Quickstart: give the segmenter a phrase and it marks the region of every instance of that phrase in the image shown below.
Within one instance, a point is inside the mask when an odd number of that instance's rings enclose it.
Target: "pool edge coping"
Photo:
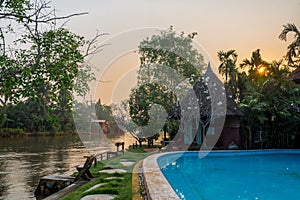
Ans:
[[[145,184],[147,189],[148,197],[153,200],[170,200],[168,199],[176,200],[180,200],[180,199],[172,187],[163,174],[159,166],[158,165],[157,159],[161,156],[167,154],[180,153],[178,152],[166,152],[164,153],[160,153],[152,155],[144,159],[143,164],[143,173],[145,181]]]

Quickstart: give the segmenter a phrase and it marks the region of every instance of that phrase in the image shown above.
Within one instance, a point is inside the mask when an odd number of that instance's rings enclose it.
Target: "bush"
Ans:
[[[23,133],[25,132],[21,129],[17,128],[1,128],[0,131],[0,136],[4,137],[17,136],[25,134]]]

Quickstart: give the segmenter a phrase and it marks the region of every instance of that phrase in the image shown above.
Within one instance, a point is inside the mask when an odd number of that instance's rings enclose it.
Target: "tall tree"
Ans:
[[[13,27],[16,23],[19,29],[23,29],[23,35],[17,35],[18,39],[14,41],[16,49],[11,49],[9,54],[7,54],[4,34],[0,35],[2,42],[1,49],[3,54],[0,57],[0,94],[1,110],[5,110],[8,103],[16,104],[23,101],[30,101],[29,105],[34,102],[38,111],[36,114],[46,121],[56,123],[57,120],[63,123],[70,120],[70,105],[73,99],[71,93],[76,92],[79,96],[84,96],[88,89],[87,82],[94,78],[89,65],[83,64],[85,57],[98,52],[101,47],[95,46],[97,38],[104,34],[98,34],[91,40],[86,40],[81,36],[75,34],[63,27],[56,28],[57,21],[63,19],[68,19],[74,16],[85,14],[86,13],[77,13],[61,17],[56,15],[49,3],[43,0],[32,1],[20,0],[4,0],[0,2],[0,20],[9,25],[5,28],[13,33]],[[60,119],[54,117],[59,113]],[[82,51],[86,48],[85,52]]]
[[[287,37],[288,33],[294,33],[294,38],[295,38],[287,48],[286,58],[288,62],[288,64],[293,65],[299,66],[300,64],[300,33],[295,24],[291,23],[286,24],[288,25],[283,25],[283,29],[279,36],[279,39],[282,40],[287,41]]]
[[[221,75],[225,75],[225,81],[227,82],[229,77],[229,79],[233,79],[233,81],[235,81],[237,72],[236,67],[237,56],[238,56],[235,50],[230,50],[226,52],[222,51],[220,51],[216,54],[218,54],[218,57],[221,63],[218,68]]]
[[[16,87],[13,83],[17,81],[18,77],[16,77],[18,70],[13,59],[8,56],[7,45],[5,35],[11,33],[14,31],[13,27],[11,23],[7,23],[8,20],[17,23],[23,23],[26,19],[26,12],[33,8],[29,0],[1,0],[0,3],[0,63],[0,125],[4,123],[6,118],[6,108],[7,102],[14,100],[14,91]]]
[[[196,82],[200,77],[206,65],[205,65],[203,57],[192,45],[193,39],[197,33],[193,33],[186,35],[183,32],[178,36],[171,25],[168,30],[162,31],[158,34],[144,40],[140,43],[139,48],[140,57],[141,65],[138,72],[138,84],[148,83],[154,80],[170,78],[165,76],[159,72],[149,68],[152,64],[168,66],[176,71],[186,78],[191,78],[192,84]]]
[[[250,60],[248,59],[244,59],[240,66],[241,69],[245,69],[247,70],[248,78],[253,82],[257,84],[262,84],[262,83],[265,79],[268,72],[269,65],[270,65],[267,61],[263,60],[261,55],[260,53],[260,49],[255,50],[257,51],[252,52],[252,55]]]
[[[33,9],[33,4],[29,1],[31,0],[1,0],[0,3],[0,20],[1,24],[0,29],[0,48],[1,56],[5,56],[7,52],[6,51],[7,46],[5,38],[5,35],[14,31],[14,29],[11,23],[7,23],[5,22],[9,20],[14,22],[18,24],[24,23],[26,21],[30,20],[30,17],[27,12]]]
[[[203,57],[193,46],[193,39],[196,33],[193,33],[186,35],[183,32],[179,35],[174,31],[172,25],[170,28],[142,41],[139,46],[139,49],[141,65],[138,71],[138,87],[131,93],[130,100],[130,113],[134,120],[140,124],[138,125],[146,125],[149,119],[147,110],[150,108],[149,105],[154,103],[163,106],[169,116],[163,129],[168,131],[172,139],[177,132],[180,123],[180,114],[179,97],[174,94],[175,89],[179,89],[183,90],[188,85],[193,86],[200,78],[205,66]],[[183,81],[186,85],[184,86]]]
[[[226,52],[222,51],[217,52],[218,56],[218,57],[221,63],[218,68],[219,72],[221,75],[225,75],[225,85],[227,86],[228,90],[232,95],[236,96],[237,90],[237,80],[238,72],[236,66],[237,56],[238,56],[235,50],[230,50]]]
[[[258,73],[255,79],[246,79],[245,87],[245,91],[241,100],[240,106],[244,109],[244,123],[247,130],[245,133],[247,140],[246,147],[251,148],[255,147],[254,144],[257,133],[262,131],[264,134],[264,141],[255,141],[258,142],[264,142],[265,147],[270,148],[285,148],[296,134],[298,129],[298,125],[300,117],[298,109],[300,101],[299,96],[300,87],[289,79],[288,75],[289,69],[280,61],[274,61],[268,65],[268,72],[266,77]]]

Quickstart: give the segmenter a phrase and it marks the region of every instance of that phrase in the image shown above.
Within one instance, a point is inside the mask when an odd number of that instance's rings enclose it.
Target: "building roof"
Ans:
[[[230,96],[227,91],[225,87],[226,96],[226,100],[227,106],[226,111],[226,115],[231,116],[238,116],[243,115],[242,111],[239,109],[237,104],[231,94]],[[209,77],[218,87],[222,87],[224,90],[224,86],[220,79],[217,76],[213,71],[211,68],[210,64],[209,62],[208,67],[204,75],[202,76],[207,77]]]
[[[295,83],[300,84],[300,67],[299,67],[291,73],[291,76],[290,76]]]
[[[227,95],[227,110],[226,115],[231,116],[239,116],[243,115],[243,113],[239,107],[238,109],[238,106],[236,102],[234,100],[230,95]]]

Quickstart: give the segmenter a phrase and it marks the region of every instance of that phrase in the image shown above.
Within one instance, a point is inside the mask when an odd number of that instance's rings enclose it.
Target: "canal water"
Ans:
[[[73,171],[75,170],[75,166],[83,164],[85,160],[84,156],[89,154],[88,150],[83,145],[78,135],[73,135],[71,136],[56,136],[34,137],[12,138],[0,138],[0,200],[30,200],[35,199],[34,195],[34,191],[41,177],[55,173],[63,173]],[[130,145],[135,142],[135,139],[128,134],[119,134],[114,136],[114,138],[110,138],[112,142],[125,142],[126,149]]]
[[[0,138],[0,199],[16,200],[23,199],[25,200],[30,199],[35,199],[34,195],[34,191],[41,177],[54,173],[62,173],[74,169],[75,166],[84,162],[83,156],[89,154],[82,144],[78,136],[60,136],[52,137],[35,137],[13,138]]]
[[[68,136],[23,137],[19,138],[0,138],[0,200],[30,200],[35,199],[34,195],[34,191],[41,177],[55,173],[66,173],[70,174],[70,171],[75,171],[75,166],[83,164],[85,160],[84,156],[89,155],[88,150],[83,145],[78,135],[70,135]],[[135,139],[127,133],[119,133],[115,134],[107,135],[111,142],[125,142],[125,148],[134,143],[135,143]]]

